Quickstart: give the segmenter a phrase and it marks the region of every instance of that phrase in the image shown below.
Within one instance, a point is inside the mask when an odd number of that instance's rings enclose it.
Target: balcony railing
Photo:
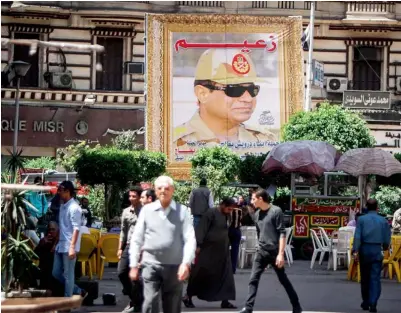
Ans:
[[[271,1],[252,1],[252,8],[257,9],[262,9],[266,8],[275,9],[289,9],[306,10],[310,10],[311,6],[311,1],[298,2],[294,1],[279,1],[275,2]],[[315,11],[316,9],[317,3],[315,3]]]
[[[376,17],[380,16],[382,17],[388,15],[393,15],[395,12],[395,2],[384,2],[386,1],[381,2],[377,1],[368,2],[360,1],[355,1],[351,2],[348,2],[347,7],[347,15],[367,15],[371,16],[375,15]]]
[[[186,6],[203,7],[223,7],[224,5],[223,1],[178,1],[178,5],[181,6]]]
[[[20,102],[23,104],[61,104],[71,106],[76,106],[81,107],[82,105],[105,106],[129,106],[136,105],[140,106],[145,104],[144,94],[137,94],[132,92],[122,91],[111,91],[107,92],[90,90],[86,91],[74,91],[54,90],[35,88],[24,88],[20,90]],[[2,88],[1,93],[1,102],[7,104],[14,104],[16,92],[16,90],[12,88]]]

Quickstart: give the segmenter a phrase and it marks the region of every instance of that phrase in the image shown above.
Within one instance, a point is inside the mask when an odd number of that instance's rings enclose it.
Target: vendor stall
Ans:
[[[356,213],[360,212],[361,208],[362,179],[344,173],[336,172],[325,172],[320,176],[312,176],[307,174],[291,173],[291,209],[293,217],[294,235],[294,246],[298,254],[305,259],[309,259],[313,251],[312,241],[310,237],[310,230],[313,229],[319,233],[319,227],[323,227],[329,235],[336,230],[347,225],[351,209]]]

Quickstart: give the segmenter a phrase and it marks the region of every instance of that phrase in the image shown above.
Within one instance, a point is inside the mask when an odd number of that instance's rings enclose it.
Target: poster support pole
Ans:
[[[307,82],[307,87],[305,96],[304,107],[304,111],[310,111],[311,107],[311,91],[313,78],[312,71],[313,54],[314,34],[314,21],[315,7],[315,3],[313,0],[311,3],[310,21],[309,26],[309,48],[308,55],[307,70],[306,74]]]

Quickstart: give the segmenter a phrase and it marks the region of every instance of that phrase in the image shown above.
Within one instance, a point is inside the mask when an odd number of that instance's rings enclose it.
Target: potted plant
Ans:
[[[4,186],[1,195],[1,221],[4,228],[2,230],[2,272],[5,276],[5,282],[2,287],[6,294],[12,289],[19,291],[16,294],[22,295],[22,290],[29,287],[29,283],[33,277],[32,276],[37,268],[33,261],[39,259],[29,244],[29,239],[21,239],[22,233],[26,225],[26,215],[24,207],[30,207],[32,210],[37,211],[35,207],[25,199],[25,193],[29,190],[19,190],[5,189]],[[17,184],[19,171],[23,166],[23,162],[21,156],[21,151],[11,155],[11,158],[8,163],[9,172],[2,175],[2,183],[9,184]],[[21,183],[26,184],[26,180]]]

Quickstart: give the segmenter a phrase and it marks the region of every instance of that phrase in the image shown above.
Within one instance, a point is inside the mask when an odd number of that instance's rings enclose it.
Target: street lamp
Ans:
[[[22,61],[13,61],[10,65],[8,71],[8,80],[11,82],[16,76],[17,80],[16,84],[15,107],[15,115],[14,130],[13,151],[14,156],[17,151],[18,136],[19,126],[19,97],[20,81],[21,77],[24,77],[30,68],[31,65],[29,63]]]

